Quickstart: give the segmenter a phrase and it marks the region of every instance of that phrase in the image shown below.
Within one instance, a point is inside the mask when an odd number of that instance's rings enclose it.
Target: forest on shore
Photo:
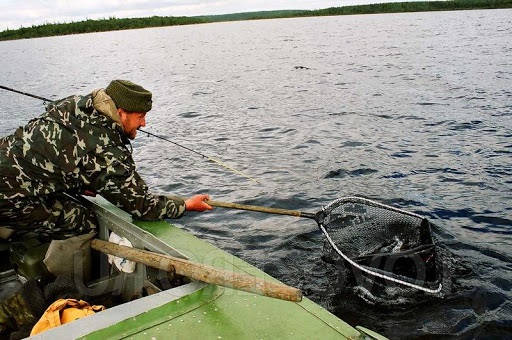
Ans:
[[[512,0],[449,0],[447,1],[426,1],[385,3],[337,7],[315,10],[287,10],[252,12],[217,15],[183,17],[161,16],[156,16],[141,18],[126,18],[90,19],[78,22],[64,23],[49,23],[16,29],[6,29],[0,33],[0,40],[10,40],[72,34],[155,27],[208,23],[226,21],[253,20],[315,16],[328,16],[364,14],[434,11],[485,9],[512,8]]]

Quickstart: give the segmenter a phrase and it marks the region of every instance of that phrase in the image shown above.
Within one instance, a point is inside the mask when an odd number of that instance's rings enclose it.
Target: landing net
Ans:
[[[436,256],[435,249],[428,220],[419,215],[376,202],[371,200],[359,197],[345,197],[331,203],[318,213],[316,218],[320,228],[326,237],[323,250],[323,258],[331,262],[339,261],[340,257],[352,266],[367,275],[385,280],[433,294],[439,293],[443,289],[436,271]]]

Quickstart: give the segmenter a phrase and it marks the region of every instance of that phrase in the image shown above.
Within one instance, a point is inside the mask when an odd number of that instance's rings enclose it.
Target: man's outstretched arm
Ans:
[[[99,159],[96,157],[90,157],[84,167],[86,170],[90,169],[96,173],[84,177],[94,178],[91,182],[86,185],[87,189],[95,192],[103,196],[114,204],[130,213],[139,219],[146,220],[156,220],[168,218],[177,218],[182,216],[185,211],[201,211],[213,209],[203,201],[209,199],[209,195],[195,195],[188,199],[184,200],[180,198],[157,195],[150,193],[147,185],[137,172],[131,156],[127,156],[125,160],[124,157],[116,157],[114,161],[107,165],[104,159]],[[102,169],[97,172],[98,168]]]

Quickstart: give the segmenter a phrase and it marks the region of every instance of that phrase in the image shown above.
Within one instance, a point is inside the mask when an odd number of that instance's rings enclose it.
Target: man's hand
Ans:
[[[210,196],[206,194],[199,194],[191,197],[185,200],[185,203],[186,211],[199,211],[212,210],[213,208],[204,201],[210,200]]]

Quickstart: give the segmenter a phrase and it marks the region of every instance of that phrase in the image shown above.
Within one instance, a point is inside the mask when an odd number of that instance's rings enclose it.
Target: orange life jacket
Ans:
[[[35,324],[31,332],[30,336],[38,334],[47,330],[87,316],[95,314],[96,312],[104,310],[106,308],[101,305],[96,305],[90,306],[86,301],[73,299],[59,299],[50,305],[41,317],[39,321]]]

